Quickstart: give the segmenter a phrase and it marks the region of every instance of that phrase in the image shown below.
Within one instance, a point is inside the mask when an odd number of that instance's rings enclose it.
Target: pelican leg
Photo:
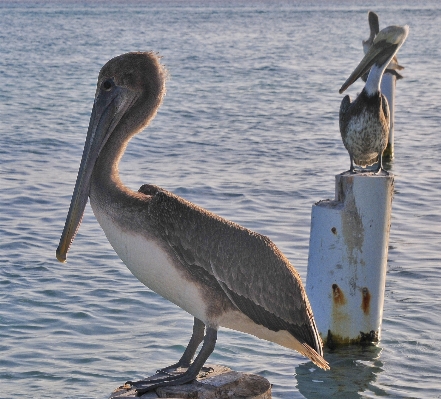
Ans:
[[[213,351],[216,343],[217,335],[217,330],[211,327],[207,327],[201,350],[194,360],[185,372],[177,375],[172,375],[147,381],[129,382],[132,386],[136,388],[137,396],[140,396],[147,392],[154,390],[160,387],[181,385],[192,381],[196,378],[206,361]]]
[[[379,156],[379,159],[377,165],[378,165],[376,171],[375,169],[375,174],[381,173],[380,172],[383,170],[382,155],[381,153]]]
[[[350,157],[350,171],[351,173],[355,173],[354,168],[353,158],[351,154]]]
[[[203,341],[204,337],[205,325],[200,319],[194,318],[193,333],[189,342],[180,360],[176,363],[172,365],[156,371],[159,372],[167,373],[172,370],[179,368],[187,368],[189,367],[199,345]]]

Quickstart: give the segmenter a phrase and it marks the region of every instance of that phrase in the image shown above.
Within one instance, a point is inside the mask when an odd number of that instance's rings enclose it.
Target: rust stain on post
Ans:
[[[369,314],[370,310],[370,305],[371,295],[367,287],[363,287],[362,290],[362,302],[361,307],[365,315]]]
[[[345,296],[340,288],[337,284],[333,284],[332,286],[333,294],[333,300],[334,304],[339,305],[344,305],[346,302]]]
[[[360,345],[365,346],[374,344],[379,342],[379,331],[372,330],[366,333],[360,331],[360,333],[357,337],[353,338],[344,337],[338,334],[334,333],[329,329],[326,337],[322,337],[324,344],[330,349],[335,349],[339,347],[351,345]]]

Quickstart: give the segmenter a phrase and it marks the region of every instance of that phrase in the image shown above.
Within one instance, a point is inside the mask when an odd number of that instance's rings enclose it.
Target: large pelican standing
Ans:
[[[389,109],[386,97],[380,91],[381,80],[385,70],[406,39],[409,31],[408,26],[391,26],[384,29],[377,34],[363,59],[343,85],[338,92],[342,93],[361,76],[370,70],[365,86],[360,94],[352,103],[348,95],[342,100],[339,117],[340,130],[343,142],[350,155],[350,169],[352,173],[355,169],[353,164],[364,167],[376,164],[375,172],[379,172],[382,168],[382,154],[387,145],[389,132],[390,120]]]
[[[166,370],[181,367],[188,369],[179,375],[156,380],[153,385],[143,389],[140,383],[132,383],[140,393],[164,385],[178,385],[194,379],[215,347],[218,327],[222,326],[254,335],[298,351],[324,370],[330,368],[323,358],[322,344],[305,291],[297,272],[280,250],[266,237],[239,226],[193,204],[157,186],[145,185],[135,192],[124,186],[119,177],[118,165],[130,139],[148,125],[155,115],[165,93],[166,72],[154,53],[128,53],[112,59],[101,69],[98,79],[96,95],[80,167],[68,215],[56,254],[59,261],[65,262],[67,253],[78,229],[89,197],[94,214],[116,252],[130,270],[142,283],[194,316],[193,335],[180,361]],[[193,356],[202,340],[202,348],[192,363]]]

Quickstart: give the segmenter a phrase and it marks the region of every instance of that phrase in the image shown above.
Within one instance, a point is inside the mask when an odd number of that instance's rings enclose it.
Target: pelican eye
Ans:
[[[105,80],[102,84],[102,88],[106,91],[110,91],[114,85],[113,81],[111,80],[113,79],[109,79]]]

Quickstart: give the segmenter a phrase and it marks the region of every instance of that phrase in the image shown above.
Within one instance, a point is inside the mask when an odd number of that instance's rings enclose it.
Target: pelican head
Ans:
[[[381,80],[381,76],[389,63],[406,39],[409,32],[409,28],[406,24],[405,26],[390,26],[380,31],[375,37],[371,46],[359,64],[339,90],[340,95],[342,93],[360,77],[372,68],[371,73],[373,72],[379,76],[375,81],[375,86],[371,89],[379,91],[377,88]],[[368,94],[370,90],[367,86]]]
[[[96,93],[82,158],[70,206],[64,228],[56,254],[57,259],[61,262],[65,262],[67,253],[80,225],[89,194],[92,175],[97,160],[111,137],[120,143],[125,143],[135,134],[141,131],[151,120],[155,115],[165,93],[166,72],[159,62],[158,57],[151,53],[140,53],[129,53],[113,58],[104,65],[99,74]],[[126,145],[120,145],[121,149]]]

